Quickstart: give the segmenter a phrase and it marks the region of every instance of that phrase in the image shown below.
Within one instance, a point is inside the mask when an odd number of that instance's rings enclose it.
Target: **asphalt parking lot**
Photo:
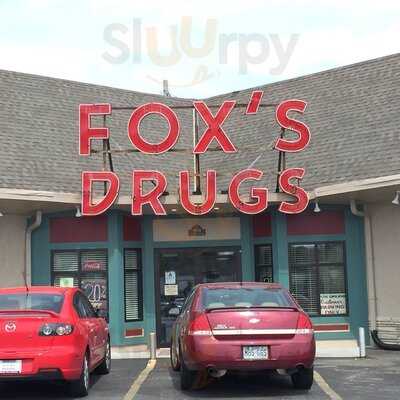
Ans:
[[[251,375],[231,375],[212,383],[200,391],[182,393],[179,388],[179,373],[173,372],[169,367],[169,361],[165,359],[158,360],[156,366],[135,396],[135,400],[166,399],[180,399],[184,400],[205,399],[216,399],[220,400],[242,398],[250,399],[273,398],[297,400],[329,399],[334,400],[348,399],[355,400],[400,400],[400,353],[375,350],[369,350],[367,359],[320,359],[316,361],[315,383],[309,392],[294,390],[288,377],[276,374],[268,375],[263,374]]]
[[[91,380],[91,388],[89,396],[85,399],[92,400],[121,400],[129,390],[134,380],[146,366],[147,360],[136,359],[134,360],[113,360],[111,374],[103,376],[92,375]],[[62,383],[34,382],[14,382],[10,383],[0,383],[0,399],[19,400],[35,399],[36,400],[71,400],[72,398],[66,391],[66,385]]]
[[[124,400],[180,399],[184,400],[205,399],[216,399],[220,400],[242,398],[250,399],[273,398],[296,400],[309,400],[324,399],[339,400],[343,399],[368,400],[400,400],[400,353],[376,350],[369,350],[367,359],[319,359],[316,363],[315,383],[310,391],[302,391],[294,390],[288,377],[275,374],[229,375],[218,381],[212,382],[202,390],[182,393],[179,388],[179,373],[173,372],[169,367],[169,359],[158,359],[153,369],[146,368],[147,360],[114,360],[112,374],[106,376],[94,376],[92,380],[92,388],[88,400]],[[65,394],[65,385],[53,383],[26,382],[0,384],[0,398],[17,400],[34,399],[53,400],[72,399]],[[133,394],[132,387],[136,387],[137,393],[132,397],[125,397],[128,392]],[[148,373],[147,379],[143,380],[146,376],[143,371]]]

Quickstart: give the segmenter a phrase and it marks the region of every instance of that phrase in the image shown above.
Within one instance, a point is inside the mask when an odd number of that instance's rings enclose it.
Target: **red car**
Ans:
[[[315,355],[315,340],[311,321],[287,290],[278,284],[273,284],[242,282],[244,283],[219,283],[201,284],[195,287],[187,299],[173,327],[171,343],[171,365],[174,371],[180,370],[181,386],[183,390],[189,389],[206,373],[215,378],[221,377],[228,371],[263,370],[283,370],[290,375],[295,388],[310,389],[313,382],[313,367]]]
[[[89,374],[96,369],[99,373],[106,374],[110,372],[111,358],[109,330],[106,321],[97,314],[82,291],[76,288],[36,287],[24,288],[0,289],[0,380],[29,379],[61,379],[69,382],[74,395],[81,397],[88,394],[89,386]]]

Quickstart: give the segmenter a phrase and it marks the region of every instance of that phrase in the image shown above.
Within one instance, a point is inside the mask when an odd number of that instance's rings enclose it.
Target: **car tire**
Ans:
[[[180,384],[181,390],[191,390],[196,382],[196,379],[198,375],[197,371],[192,371],[188,369],[186,365],[182,356],[182,352],[180,347],[179,355],[180,363]]]
[[[105,375],[110,373],[111,369],[111,349],[110,338],[108,338],[106,346],[106,353],[104,358],[99,366],[97,367],[96,372],[97,373],[101,375]]]
[[[79,379],[71,382],[70,384],[71,394],[75,397],[84,397],[88,395],[90,383],[89,359],[89,356],[87,352],[86,353],[84,357],[81,375]]]
[[[180,363],[179,355],[177,354],[176,347],[173,341],[174,340],[171,340],[170,351],[170,361],[171,367],[173,371],[179,371],[181,366]]]
[[[293,385],[296,389],[307,390],[308,390],[312,387],[313,383],[313,368],[301,368],[295,373],[291,375],[291,377]]]

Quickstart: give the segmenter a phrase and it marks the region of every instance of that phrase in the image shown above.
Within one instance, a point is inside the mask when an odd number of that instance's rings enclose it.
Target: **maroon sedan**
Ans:
[[[200,284],[193,289],[173,327],[171,345],[171,365],[174,370],[180,370],[181,386],[183,390],[191,389],[200,375],[206,373],[215,378],[221,377],[228,371],[263,370],[282,370],[290,375],[295,388],[310,389],[313,382],[313,367],[315,355],[315,340],[311,321],[286,289],[277,284],[247,283],[220,283]]]

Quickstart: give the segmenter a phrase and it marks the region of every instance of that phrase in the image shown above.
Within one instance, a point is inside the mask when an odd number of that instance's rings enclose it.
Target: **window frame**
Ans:
[[[55,272],[53,268],[54,262],[54,255],[57,253],[69,253],[74,252],[78,254],[78,271],[69,272],[64,273],[70,275],[77,279],[78,283],[78,287],[81,291],[81,282],[82,276],[88,273],[82,270],[82,253],[87,252],[94,251],[101,251],[105,252],[106,258],[106,271],[100,271],[104,273],[106,281],[107,289],[107,314],[110,315],[110,300],[109,277],[109,256],[107,248],[72,248],[70,249],[52,249],[50,258],[51,285],[54,286],[55,276],[65,274],[59,272]],[[90,300],[87,301],[91,304]],[[109,316],[106,320],[108,321]]]
[[[310,314],[310,318],[318,318],[341,317],[349,317],[349,296],[347,274],[346,240],[327,240],[317,241],[313,241],[291,242],[288,243],[288,256],[289,278],[289,290],[292,295],[295,299],[297,303],[301,306],[301,305],[296,298],[292,293],[290,289],[290,282],[292,270],[292,266],[290,262],[290,246],[301,245],[313,245],[316,250],[314,263],[308,264],[316,274],[316,280],[317,284],[316,288],[318,300],[318,314]],[[346,313],[338,314],[333,314],[325,315],[321,314],[321,303],[320,296],[321,292],[320,275],[319,267],[321,266],[318,248],[318,245],[329,244],[338,244],[338,243],[342,245],[343,251],[343,261],[344,262],[340,263],[339,262],[326,264],[332,266],[343,266],[343,273],[345,294],[346,304]]]
[[[124,291],[123,295],[124,301],[124,320],[126,323],[131,322],[140,322],[144,320],[144,307],[143,302],[144,304],[143,291],[143,281],[142,258],[142,249],[137,247],[127,247],[123,249],[123,271]],[[138,263],[137,261],[138,268],[132,271],[137,271],[138,283],[138,302],[139,306],[138,311],[138,318],[135,319],[131,318],[127,318],[126,311],[126,272],[127,272],[125,263],[125,259],[126,259],[125,255],[127,251],[137,251],[137,257]]]
[[[191,307],[192,306],[196,291],[197,291],[198,287],[198,285],[194,286],[186,299],[184,304],[181,310],[180,314],[182,314],[189,310]]]
[[[81,297],[80,292],[76,292],[74,295],[73,300],[73,306],[75,311],[78,316],[79,319],[87,319],[87,317],[85,307],[83,307],[85,312],[85,315],[82,316],[80,311],[79,308],[79,303],[83,304],[81,301]]]
[[[87,318],[92,319],[98,318],[97,315],[97,314],[94,308],[87,297],[81,293],[80,292],[80,297],[84,307],[86,311]]]
[[[272,275],[272,279],[271,283],[275,282],[274,281],[274,265],[273,248],[272,243],[258,243],[254,245],[254,265],[255,281],[258,282],[262,282],[258,280],[260,275],[259,271],[258,271],[260,267],[265,266],[263,265],[258,263],[258,254],[257,249],[260,247],[269,247],[271,251],[271,263],[270,265],[264,264],[268,267],[271,266]],[[269,282],[264,282],[267,283]]]

